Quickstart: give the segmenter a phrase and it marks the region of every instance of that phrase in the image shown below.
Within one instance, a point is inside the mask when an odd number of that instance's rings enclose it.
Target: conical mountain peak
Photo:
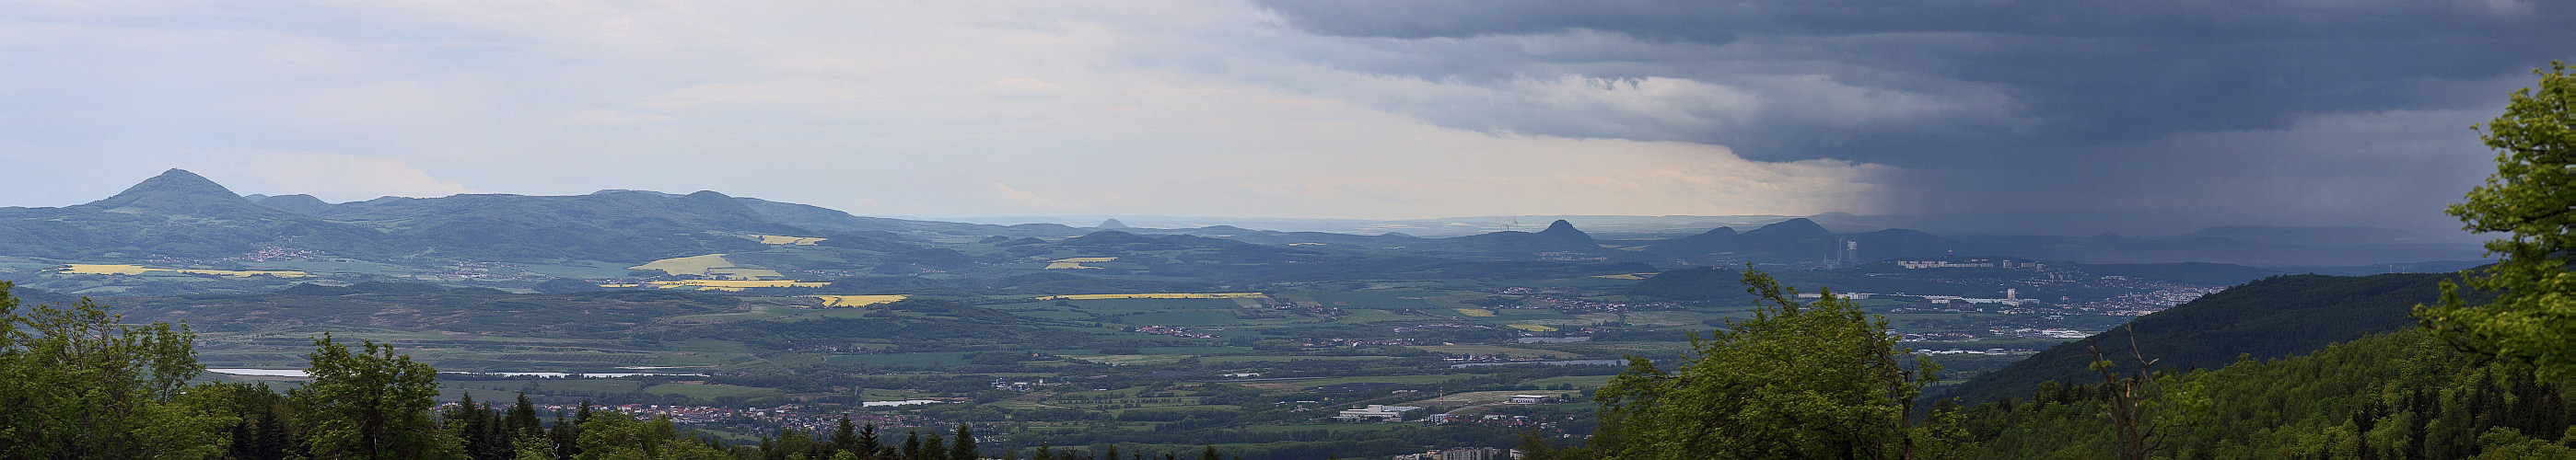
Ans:
[[[1589,235],[1577,229],[1569,222],[1565,220],[1556,220],[1547,228],[1535,234],[1542,236],[1588,243],[1593,241]]]
[[[104,209],[136,209],[168,214],[206,216],[245,212],[257,214],[276,213],[275,209],[258,206],[211,180],[182,169],[171,169],[159,175],[145,180],[114,196],[84,205]]]
[[[1116,219],[1112,218],[1105,220],[1093,228],[1106,229],[1120,229],[1131,228]]]
[[[238,198],[239,196],[223,186],[197,174],[181,169],[173,168],[136,184],[118,195],[123,196],[145,193],[165,193],[218,195]]]
[[[1805,236],[1818,235],[1830,235],[1831,232],[1809,219],[1805,218],[1796,218],[1768,225],[1743,233],[1747,235]]]

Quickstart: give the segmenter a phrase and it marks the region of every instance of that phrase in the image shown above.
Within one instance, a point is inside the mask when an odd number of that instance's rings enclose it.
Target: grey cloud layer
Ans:
[[[1324,59],[1352,69],[1528,94],[1530,81],[1591,81],[1599,92],[1638,91],[1621,83],[1668,79],[1720,89],[1677,92],[1666,117],[1639,110],[1591,110],[1534,96],[1490,102],[1467,98],[1382,104],[1453,126],[1540,134],[1682,140],[1728,145],[1745,158],[1769,160],[1828,158],[1884,164],[1919,171],[1879,205],[1882,211],[1938,212],[1991,207],[2208,209],[2218,214],[2258,215],[2307,207],[2371,209],[2392,199],[2426,207],[2454,198],[2481,174],[2476,168],[2403,166],[2484,157],[2466,126],[2502,104],[2504,92],[2529,83],[2526,71],[2554,59],[2576,59],[2576,3],[2508,1],[2380,2],[2280,1],[1928,1],[1924,2],[1700,1],[1462,1],[1267,1],[1262,4],[1301,30],[1417,53],[1414,58]],[[2283,143],[2282,139],[2384,138],[2391,129],[2415,135],[2412,152],[2359,152],[2342,142]],[[2325,212],[2313,220],[2356,222],[2402,218],[2421,225],[2439,213],[2408,210]],[[2412,157],[2320,177],[2288,165],[2387,160],[2393,155]],[[2311,191],[2361,185],[2376,187],[2340,201],[2309,196]],[[2429,127],[2317,121],[2354,117],[2444,123]],[[2279,180],[2210,172],[2232,170],[2287,171]],[[2236,144],[2206,145],[2209,138],[2235,139]],[[1978,180],[2010,186],[1963,186]]]
[[[1547,68],[1611,78],[1658,76],[1721,82],[1753,80],[1745,75],[1828,75],[1842,84],[1917,95],[1942,102],[1995,105],[2033,123],[1928,123],[1936,128],[1845,134],[1815,132],[1768,134],[1724,127],[1668,134],[1682,139],[1730,144],[1754,158],[1831,157],[1914,166],[1913,150],[1962,130],[2037,145],[2147,140],[2174,131],[2285,128],[2301,113],[2485,106],[2496,96],[2460,87],[2526,69],[2576,51],[2576,4],[2565,2],[2161,2],[2061,1],[1806,2],[1617,1],[1613,2],[1443,1],[1416,2],[1278,1],[1267,5],[1304,30],[1333,35],[1423,40],[1486,40],[1494,37],[1592,31],[1632,37],[1678,51],[1644,56],[1630,48],[1567,54],[1475,53],[1473,61],[1440,67],[1361,61],[1352,65],[1431,78],[1501,79]],[[1513,123],[1495,127],[1545,133],[1554,127],[1536,123]]]

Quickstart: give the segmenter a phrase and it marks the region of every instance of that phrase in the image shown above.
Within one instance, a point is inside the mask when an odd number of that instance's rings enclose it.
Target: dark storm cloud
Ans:
[[[2173,131],[2285,127],[2297,113],[2488,105],[2493,94],[2457,94],[2454,83],[2490,79],[2576,52],[2576,3],[2424,2],[2105,1],[1753,2],[1657,1],[1574,2],[1461,0],[1414,2],[1323,1],[1266,3],[1298,27],[1322,34],[1419,39],[1600,31],[1651,41],[1718,45],[1702,56],[1670,56],[1660,65],[1630,65],[1632,72],[1669,72],[1669,76],[1816,69],[1856,83],[1903,85],[1907,79],[1940,79],[2001,85],[2038,124],[2033,139],[1997,139],[2011,144],[2145,140]],[[1744,138],[1749,134],[1712,130],[1693,139],[1739,145],[1740,153],[1757,158],[1831,157],[1909,165],[1908,155],[1941,130],[1902,130],[1838,141],[1805,132],[1802,139]],[[1514,126],[1520,130],[1543,131],[1544,126]],[[1403,69],[1430,74],[1442,69]]]
[[[1937,173],[1911,177],[1913,191],[1940,190],[1939,198],[1912,193],[1891,206],[1935,212],[2004,201],[2026,206],[2219,207],[2191,190],[2270,193],[2261,187],[2213,183],[2212,169],[2355,160],[2322,146],[2252,151],[2173,140],[2196,133],[2271,132],[2313,137],[2328,129],[2374,129],[2371,122],[2323,122],[2320,117],[2402,112],[2397,118],[2458,124],[2421,130],[2433,146],[2458,145],[2436,156],[2481,155],[2461,113],[2492,113],[2508,90],[2530,83],[2526,71],[2554,59],[2576,59],[2576,2],[2542,1],[1782,1],[1633,1],[1629,2],[1459,1],[1265,1],[1294,27],[1317,34],[1431,44],[1591,34],[1627,37],[1655,54],[1630,50],[1519,55],[1484,45],[1476,65],[1440,66],[1460,58],[1433,56],[1412,63],[1342,62],[1357,70],[1472,81],[1556,71],[1605,78],[1667,77],[1745,86],[1762,75],[1827,75],[1837,84],[1908,95],[1949,108],[1982,103],[1986,108],[1856,127],[1764,113],[1752,120],[1609,135],[1725,144],[1747,158],[1774,160],[1829,158],[1879,163]],[[2451,200],[2482,172],[2394,169],[2337,177]],[[1532,116],[1445,116],[1423,115],[1451,126],[1570,136],[1605,135],[1600,125]],[[2126,202],[2045,203],[2025,196],[2067,194]],[[1957,181],[2018,178],[2016,190],[1956,185]],[[2302,198],[2272,204],[2314,206],[2321,200]]]

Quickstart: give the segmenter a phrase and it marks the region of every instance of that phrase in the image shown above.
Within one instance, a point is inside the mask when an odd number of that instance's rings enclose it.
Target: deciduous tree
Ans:
[[[1934,381],[1937,365],[1898,347],[1883,318],[1875,318],[1826,289],[1814,302],[1799,302],[1795,290],[1781,286],[1764,272],[1747,269],[1742,277],[1747,289],[1759,299],[1750,319],[1733,320],[1704,339],[1693,335],[1691,359],[1668,371],[1642,358],[1630,357],[1630,368],[1597,392],[1602,426],[1593,439],[1597,455],[1619,459],[1838,458],[1902,459],[1947,456],[1946,440],[1911,424],[1908,417],[1921,388]]]
[[[193,355],[194,335],[185,328],[159,322],[142,325],[120,324],[120,317],[85,298],[63,307],[40,305],[21,311],[20,302],[8,293],[12,284],[0,281],[0,458],[125,458],[202,457],[223,454],[221,436],[236,419],[226,407],[231,401],[213,397],[182,398],[186,382],[203,370]]]
[[[2493,266],[2468,272],[2470,286],[2498,294],[2494,301],[2482,306],[2470,306],[2459,298],[2456,286],[2446,284],[2439,304],[2417,307],[2416,314],[2426,327],[2468,350],[2527,361],[2537,365],[2545,378],[2576,377],[2576,275],[2569,270],[2576,248],[2576,75],[2569,75],[2563,62],[2552,62],[2547,70],[2536,69],[2538,86],[2513,91],[2505,113],[2482,126],[2484,144],[2498,151],[2496,173],[2466,195],[2466,202],[2450,205],[2446,212],[2461,219],[2469,231],[2502,233],[2505,237],[2485,243],[2490,255],[2503,257]]]
[[[313,342],[317,349],[308,356],[311,382],[289,393],[297,409],[295,424],[301,427],[313,455],[318,458],[380,460],[389,459],[451,459],[464,457],[462,441],[442,428],[431,416],[437,393],[435,382],[436,370],[382,344],[364,340],[362,351],[354,353],[327,333]]]

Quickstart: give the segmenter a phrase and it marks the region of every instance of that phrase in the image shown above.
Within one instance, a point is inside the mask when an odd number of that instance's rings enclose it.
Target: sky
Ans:
[[[2494,117],[2535,67],[2576,55],[2576,4],[2521,0],[1831,1],[1148,1],[1094,2],[94,1],[0,1],[0,206],[62,206],[100,199],[167,168],[188,168],[246,194],[312,194],[331,202],[468,193],[579,194],[603,189],[702,190],[891,216],[1134,215],[1391,219],[1532,214],[1701,215],[1975,215],[2002,229],[2112,230],[2220,225],[2365,225],[2437,231],[2458,227],[2439,211],[2494,169],[2473,125]]]

